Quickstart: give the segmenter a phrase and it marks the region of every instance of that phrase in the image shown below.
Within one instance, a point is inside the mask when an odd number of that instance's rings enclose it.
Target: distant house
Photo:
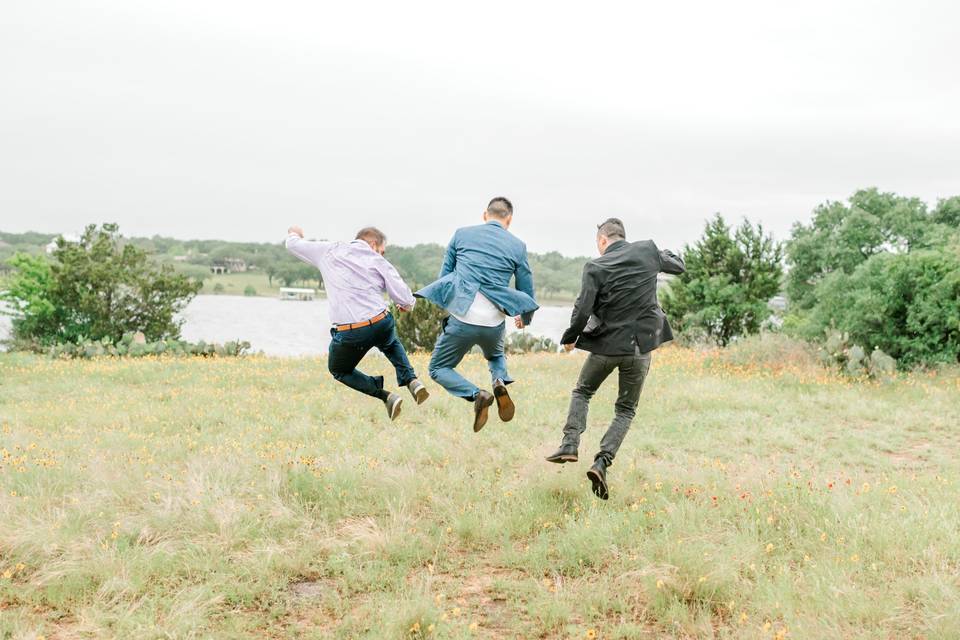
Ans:
[[[210,268],[213,274],[238,273],[242,273],[248,271],[248,265],[244,260],[235,258],[227,258],[213,263]]]
[[[66,233],[51,240],[45,247],[45,251],[48,255],[53,253],[58,248],[57,242],[58,238],[62,237],[66,243],[78,243],[82,240],[77,234]]]

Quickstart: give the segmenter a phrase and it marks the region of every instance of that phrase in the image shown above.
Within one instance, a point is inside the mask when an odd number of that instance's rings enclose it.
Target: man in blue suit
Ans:
[[[517,329],[529,325],[538,307],[525,244],[508,231],[513,217],[513,205],[507,198],[499,197],[492,199],[483,214],[484,224],[458,229],[449,243],[438,280],[414,294],[428,300],[449,312],[431,358],[429,370],[431,378],[453,395],[474,403],[474,432],[480,431],[487,422],[488,410],[496,399],[500,418],[506,423],[514,417],[515,407],[505,387],[513,381],[508,374],[504,346],[506,317],[512,317]],[[474,346],[479,346],[487,360],[493,383],[493,394],[464,378],[455,368]],[[509,287],[515,277],[516,288]]]

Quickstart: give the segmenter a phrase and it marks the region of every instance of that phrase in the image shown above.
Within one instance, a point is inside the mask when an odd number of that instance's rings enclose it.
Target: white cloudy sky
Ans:
[[[515,232],[534,250],[589,255],[595,222],[614,214],[625,218],[629,235],[673,247],[694,240],[713,211],[762,221],[781,238],[820,201],[846,198],[855,188],[872,185],[929,200],[960,194],[960,3],[915,1],[697,2],[433,2],[345,3],[229,0],[95,1],[6,0],[0,15],[0,230],[73,231],[92,221],[118,221],[126,234],[271,241],[296,222],[315,236],[345,237],[367,223],[381,226],[395,243],[444,242],[455,228],[476,221],[490,196],[505,194],[516,202]]]

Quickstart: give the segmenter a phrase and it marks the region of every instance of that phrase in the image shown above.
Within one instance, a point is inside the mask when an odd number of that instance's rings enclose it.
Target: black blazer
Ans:
[[[570,326],[562,337],[562,344],[576,343],[578,348],[597,354],[612,356],[634,354],[638,346],[641,353],[648,353],[674,337],[657,298],[657,275],[661,272],[678,275],[686,271],[683,259],[668,251],[660,251],[652,240],[631,243],[618,241],[610,245],[602,256],[587,263],[583,271],[582,288],[574,307]]]

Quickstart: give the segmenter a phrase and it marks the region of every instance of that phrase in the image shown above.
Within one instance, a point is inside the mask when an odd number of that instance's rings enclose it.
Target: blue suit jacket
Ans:
[[[458,229],[448,246],[438,280],[416,292],[415,296],[426,299],[453,314],[465,315],[471,306],[478,291],[510,317],[521,316],[525,324],[529,324],[539,306],[536,302],[532,274],[528,261],[526,245],[496,221],[490,221],[485,224]],[[516,276],[516,288],[510,288],[510,281]]]

